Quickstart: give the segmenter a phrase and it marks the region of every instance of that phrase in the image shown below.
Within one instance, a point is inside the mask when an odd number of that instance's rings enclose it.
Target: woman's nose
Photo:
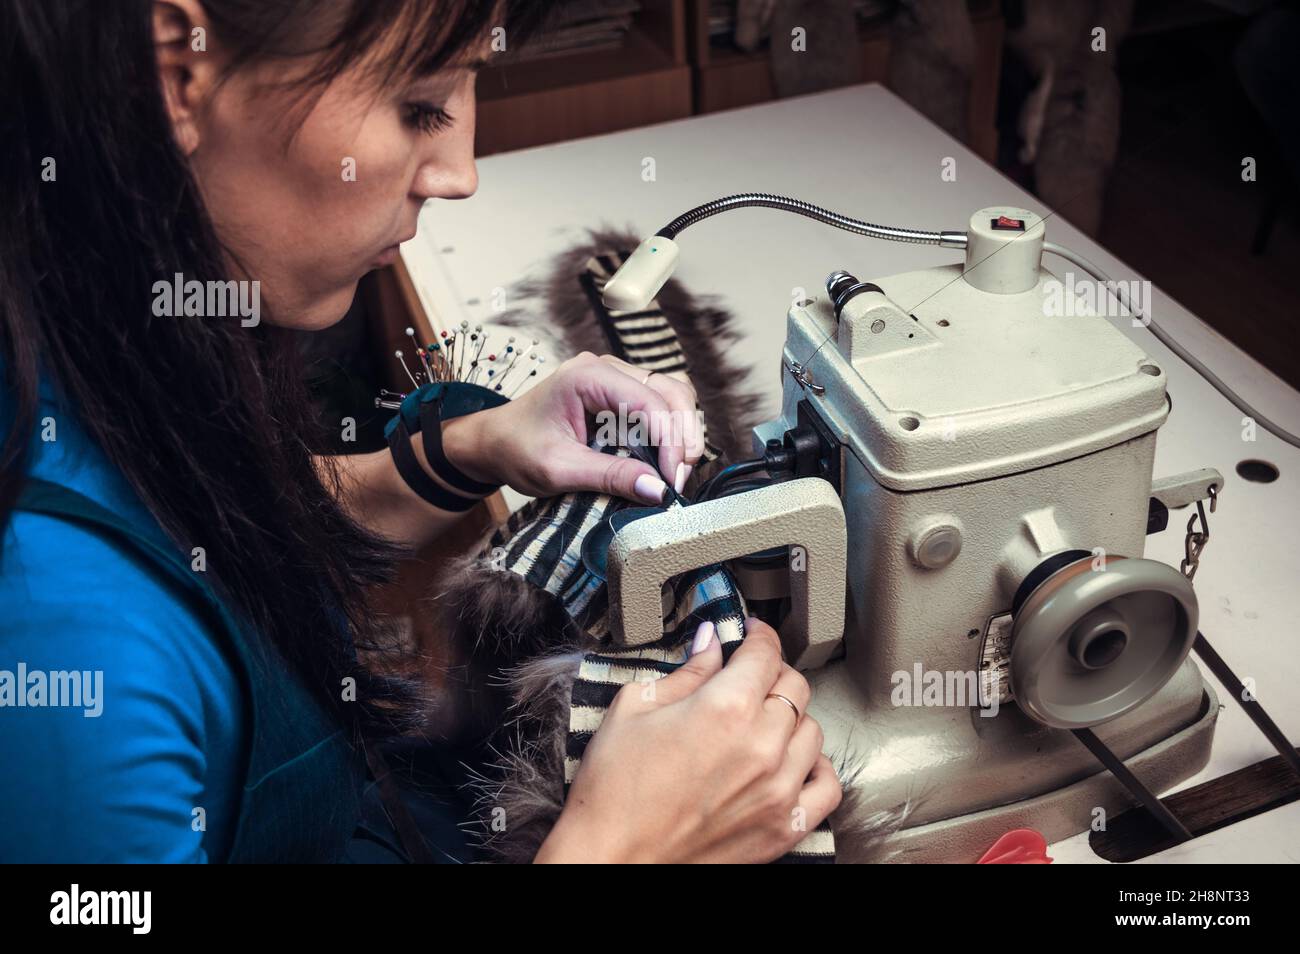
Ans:
[[[467,198],[477,191],[478,178],[473,145],[473,131],[456,136],[455,141],[446,143],[447,148],[441,149],[423,162],[417,173],[412,192],[420,199],[437,198],[451,199]]]

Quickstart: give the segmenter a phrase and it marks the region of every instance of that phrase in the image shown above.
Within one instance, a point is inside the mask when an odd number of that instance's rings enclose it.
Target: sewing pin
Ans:
[[[511,363],[511,364],[503,374],[503,379],[512,372],[518,362],[523,358],[522,354],[517,353],[515,358]],[[528,361],[534,361],[540,356],[536,355],[531,355],[528,359]],[[522,384],[522,380],[534,375],[531,372],[530,374],[524,375],[518,384]],[[505,383],[504,379],[501,383],[503,387]],[[519,385],[516,385],[515,391],[517,391]],[[521,373],[523,370],[523,366],[520,367]]]
[[[466,353],[467,358],[477,342],[479,337],[477,333],[471,334]],[[469,364],[469,370],[463,379],[467,381],[472,374],[474,366],[474,361],[470,357]]]
[[[454,359],[449,370],[451,380],[460,380],[460,365],[462,361],[466,343],[458,332],[454,334],[457,346]]]
[[[456,365],[460,351],[460,335],[458,329],[453,329],[449,337],[448,354],[448,380],[457,380]]]
[[[534,368],[529,374],[521,378],[508,396],[509,398],[513,399],[518,393],[528,379],[537,375],[537,369]]]
[[[445,366],[445,360],[441,354],[441,346],[437,341],[427,346],[428,358],[430,366],[436,368],[437,378],[440,381],[445,380],[443,373]]]
[[[481,369],[481,357],[487,343],[488,335],[484,333],[481,325],[476,327],[476,332],[479,336],[478,346],[475,351],[471,366],[470,374],[467,380],[471,382],[475,381]]]
[[[531,353],[539,344],[539,339],[532,339],[528,347],[521,353],[520,358],[527,358]]]
[[[514,345],[515,337],[511,336],[508,343],[507,354],[513,353],[514,356],[506,370],[503,374],[508,374],[513,368],[522,355]]]
[[[424,370],[426,378],[429,382],[433,382],[433,372],[426,353],[424,347],[419,344],[413,327],[407,327],[404,332],[410,339],[421,364]]]
[[[420,386],[408,367],[404,358],[403,352],[400,349],[395,352],[395,356],[399,359],[404,371],[406,372],[414,387],[419,388]]]
[[[469,324],[467,320],[462,320],[460,326],[464,347],[461,354],[459,355],[456,375],[457,379],[463,379],[463,372],[465,356],[464,352],[468,351],[469,345],[468,334],[469,336]]]
[[[512,398],[521,390],[525,382],[530,378],[537,377],[546,359],[544,354],[534,354],[530,356],[530,360],[536,362],[536,366],[518,383],[509,396]]]

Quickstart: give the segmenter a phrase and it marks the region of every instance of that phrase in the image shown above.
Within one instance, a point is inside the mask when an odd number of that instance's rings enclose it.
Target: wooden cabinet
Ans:
[[[643,0],[622,49],[570,54],[486,69],[479,77],[476,147],[479,156],[684,118],[692,114],[691,71],[686,52],[686,0]]]
[[[710,44],[708,32],[708,0],[643,0],[621,49],[571,54],[489,68],[480,75],[476,149],[479,156],[615,131],[763,102],[775,97],[766,50],[750,53]],[[1003,24],[999,5],[989,0],[972,0],[971,9],[976,33],[977,57],[970,102],[970,146],[990,162],[996,154],[995,121],[998,83],[1002,54]],[[889,58],[889,25],[877,23],[860,28],[861,65],[859,82],[886,82]]]

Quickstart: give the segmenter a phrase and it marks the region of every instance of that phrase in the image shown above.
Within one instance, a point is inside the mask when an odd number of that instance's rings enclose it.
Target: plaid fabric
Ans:
[[[607,517],[633,503],[597,493],[576,493],[533,502],[512,516],[490,543],[505,553],[498,565],[557,598],[572,621],[601,648],[584,656],[572,691],[564,770],[566,792],[575,777],[588,744],[616,693],[627,683],[652,681],[666,676],[687,660],[696,629],[705,619],[715,623],[725,662],[744,638],[745,603],[731,575],[722,565],[709,566],[677,578],[671,583],[672,597],[662,639],[646,646],[623,650],[614,644],[609,630],[608,597],[603,579],[588,570],[582,560],[582,541]],[[662,372],[687,371],[687,361],[673,329],[655,301],[648,309],[632,313],[608,312],[600,301],[602,287],[628,253],[593,256],[579,279],[588,292],[594,311],[610,339],[612,352],[641,367]],[[834,842],[830,826],[825,821],[805,837],[794,851],[779,860],[784,863],[817,863],[834,861]],[[601,446],[602,452],[628,456],[627,449]],[[715,460],[717,452],[708,447],[704,456]]]

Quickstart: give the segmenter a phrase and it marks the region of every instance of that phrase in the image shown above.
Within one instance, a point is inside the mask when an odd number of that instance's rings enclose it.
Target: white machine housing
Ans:
[[[1019,584],[1045,557],[1071,548],[1137,558],[1143,554],[1157,430],[1169,414],[1163,370],[1104,317],[1076,313],[1054,276],[1040,267],[1044,225],[1030,210],[991,207],[972,216],[966,262],[869,280],[881,291],[861,291],[844,304],[839,319],[826,296],[800,302],[790,308],[783,358],[783,417],[755,429],[756,447],[796,426],[804,402],[843,446],[839,479],[848,543],[846,626],[839,658],[806,673],[814,687],[811,711],[826,731],[826,751],[847,751],[861,758],[865,810],[908,809],[905,827],[891,842],[896,860],[973,860],[1003,832],[1022,825],[1039,829],[1051,840],[1089,828],[1099,810],[1116,811],[1127,802],[1121,787],[1069,732],[1039,724],[1018,711],[1003,688],[998,716],[976,708],[897,705],[896,686],[925,672],[960,673],[1006,665],[998,646]],[[1154,697],[1095,731],[1152,789],[1161,790],[1198,771],[1207,761],[1218,704],[1190,658]],[[994,226],[1001,219],[1020,221],[1025,229],[1010,234]],[[842,845],[842,860],[853,861],[851,845]]]
[[[1029,210],[1000,207],[975,212],[965,236],[966,262],[865,281],[832,274],[834,295],[797,302],[788,312],[781,417],[754,429],[756,451],[811,424],[833,470],[648,516],[624,526],[608,549],[611,633],[622,646],[648,645],[662,637],[660,586],[688,568],[729,560],[748,598],[778,603],[788,593],[791,617],[781,628],[786,656],[813,684],[809,711],[825,730],[825,749],[846,764],[852,797],[834,824],[840,861],[976,861],[1004,832],[1021,826],[1036,829],[1051,842],[1087,829],[1131,804],[1129,794],[1068,728],[1089,728],[1151,791],[1165,791],[1207,763],[1219,703],[1188,654],[1196,625],[1196,599],[1187,579],[1166,565],[1142,559],[1151,498],[1173,509],[1221,490],[1222,477],[1209,468],[1152,482],[1156,434],[1169,412],[1163,369],[1101,316],[1080,312],[1042,263],[1044,222]],[[646,245],[616,301],[639,309],[668,274]],[[790,566],[747,575],[742,557],[788,545]],[[1098,663],[1088,657],[1094,636],[1109,638],[1122,628],[1128,636],[1119,653]],[[864,834],[879,811],[897,819],[886,838]]]

